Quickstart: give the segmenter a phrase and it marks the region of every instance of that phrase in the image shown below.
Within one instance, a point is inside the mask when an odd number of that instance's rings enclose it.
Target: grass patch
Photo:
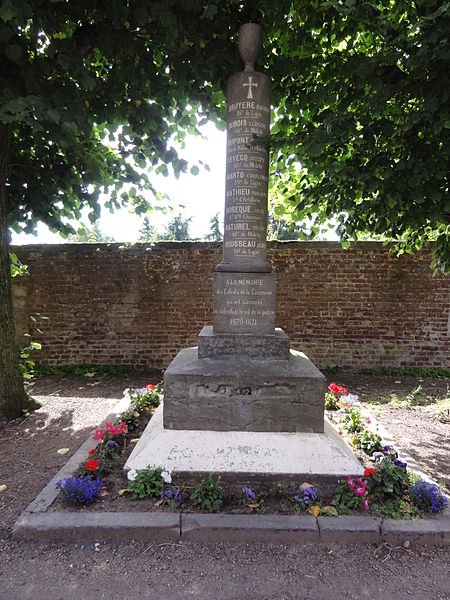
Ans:
[[[416,406],[426,406],[428,411],[433,412],[441,422],[446,422],[450,421],[450,386],[444,397],[437,397],[424,393],[420,385],[413,389],[410,393],[402,395],[392,393],[387,396],[379,396],[368,399],[366,403],[374,406],[390,404],[393,407],[409,410]]]
[[[442,367],[435,368],[419,367],[395,368],[389,368],[363,368],[360,372],[361,374],[377,376],[407,376],[427,378],[435,378],[437,377],[450,378],[450,369]]]
[[[55,375],[59,376],[72,375],[83,376],[90,378],[95,376],[102,377],[109,375],[126,375],[132,370],[131,367],[124,365],[98,365],[86,364],[53,366],[37,363],[34,365],[34,378],[42,377],[50,375]]]

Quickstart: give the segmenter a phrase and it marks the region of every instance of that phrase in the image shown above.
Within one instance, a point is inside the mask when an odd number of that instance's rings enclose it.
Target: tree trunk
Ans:
[[[6,126],[0,123],[0,413],[9,420],[22,415],[29,406],[29,400],[24,388],[23,378],[19,366],[19,359],[15,337],[15,328],[13,308],[9,248],[8,216],[6,196],[6,180],[10,134],[10,129]]]

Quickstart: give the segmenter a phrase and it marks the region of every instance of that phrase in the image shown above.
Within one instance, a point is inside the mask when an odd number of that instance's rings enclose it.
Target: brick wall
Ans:
[[[126,246],[116,244],[48,245],[15,247],[14,251],[29,268],[29,277],[14,280],[14,295],[18,335],[29,329],[35,340],[44,343],[38,360],[50,364],[119,364],[164,368],[181,348],[196,344],[196,338],[202,327],[212,320],[212,278],[215,267],[221,258],[221,243],[181,243],[161,243],[151,248],[145,244]],[[320,367],[336,365],[348,367],[377,366],[450,366],[450,277],[432,277],[429,252],[396,258],[379,243],[360,243],[345,251],[336,242],[270,243],[268,255],[277,275],[277,322],[291,338],[292,347],[303,351]],[[39,324],[42,334],[37,333],[29,315],[45,315],[50,319]]]

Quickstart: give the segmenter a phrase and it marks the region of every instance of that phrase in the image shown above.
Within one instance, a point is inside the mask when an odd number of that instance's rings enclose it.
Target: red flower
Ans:
[[[90,455],[88,456],[93,456],[91,455],[95,454],[96,450],[95,449],[91,449],[88,454]]]
[[[368,477],[374,474],[375,473],[375,469],[373,468],[366,468],[364,471],[364,476],[367,477]]]
[[[334,383],[330,383],[328,386],[328,389],[332,392],[336,394],[339,393],[340,389],[341,388]]]
[[[348,392],[346,388],[342,386],[338,386],[338,392],[345,396],[346,394],[347,396]]]
[[[92,471],[94,471],[98,469],[98,461],[92,459],[88,461],[85,466],[87,470]]]
[[[145,386],[145,389],[150,390],[154,390],[155,388],[156,387],[152,384],[149,384]]]

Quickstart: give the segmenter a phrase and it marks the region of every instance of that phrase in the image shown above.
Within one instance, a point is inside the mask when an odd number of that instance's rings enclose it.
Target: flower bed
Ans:
[[[298,482],[295,487],[279,481],[269,489],[253,489],[245,485],[238,493],[210,475],[201,481],[183,482],[176,486],[172,481],[171,471],[163,465],[153,465],[140,471],[130,470],[126,484],[123,475],[123,468],[130,449],[144,430],[154,410],[160,402],[160,390],[151,384],[143,388],[124,391],[130,406],[115,423],[107,423],[96,431],[92,440],[99,443],[90,450],[85,462],[74,476],[58,482],[57,487],[62,490],[55,509],[68,506],[94,510],[118,511],[127,510],[174,510],[242,513],[263,512],[294,513],[307,512],[315,516],[322,515],[334,516],[356,512],[398,518],[409,518],[442,511],[447,504],[447,499],[438,486],[429,485],[421,480],[400,461],[394,448],[384,445],[378,433],[373,430],[371,417],[366,414],[356,395],[349,394],[347,389],[332,383],[326,397],[326,406],[329,415],[343,437],[352,444],[366,468],[363,477],[350,477],[338,483],[333,495],[324,495],[314,483]]]

